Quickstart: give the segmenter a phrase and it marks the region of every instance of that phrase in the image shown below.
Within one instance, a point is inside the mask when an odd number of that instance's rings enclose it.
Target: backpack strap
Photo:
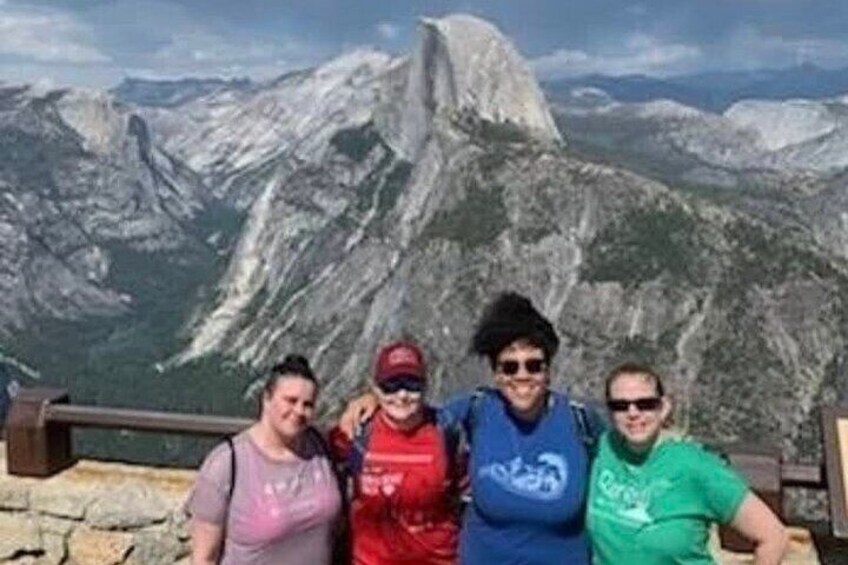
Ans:
[[[231,453],[230,464],[230,480],[227,499],[229,508],[229,503],[232,499],[235,485],[237,468],[235,447],[231,436],[226,436],[225,441],[229,448]]]
[[[346,471],[349,478],[354,482],[363,468],[371,433],[371,420],[369,419],[358,424],[355,429],[351,444],[351,448],[346,463]]]
[[[576,424],[581,441],[585,448],[590,460],[594,459],[597,449],[600,436],[603,431],[603,426],[597,413],[583,402],[568,399],[570,411]]]
[[[468,450],[462,425],[451,417],[448,413],[442,410],[433,410],[433,420],[439,432],[445,453],[451,487],[459,491],[464,469],[461,463],[462,458],[466,455]]]
[[[472,444],[474,434],[479,420],[480,412],[483,400],[486,395],[493,393],[493,388],[480,386],[475,389],[470,398],[468,411],[465,418],[461,422],[461,432],[460,443],[467,448]]]

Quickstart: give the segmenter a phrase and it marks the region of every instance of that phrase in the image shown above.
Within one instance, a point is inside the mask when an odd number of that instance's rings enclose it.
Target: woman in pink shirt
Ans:
[[[303,357],[291,355],[273,368],[262,394],[260,419],[245,431],[215,448],[207,457],[199,471],[194,489],[187,503],[187,511],[191,517],[192,561],[193,565],[329,565],[332,559],[333,537],[341,506],[341,498],[325,445],[319,434],[310,426],[314,413],[318,384],[308,362]]]

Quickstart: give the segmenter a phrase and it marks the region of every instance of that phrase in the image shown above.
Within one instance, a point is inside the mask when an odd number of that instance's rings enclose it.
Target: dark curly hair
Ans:
[[[500,295],[486,307],[472,338],[471,351],[488,359],[493,369],[496,365],[497,357],[504,348],[518,340],[524,340],[533,345],[542,349],[548,362],[555,356],[559,346],[559,339],[551,323],[537,311],[529,299],[514,292],[507,292]]]

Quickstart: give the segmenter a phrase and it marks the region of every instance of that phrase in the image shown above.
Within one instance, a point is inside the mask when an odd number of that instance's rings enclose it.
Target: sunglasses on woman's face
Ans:
[[[631,405],[635,406],[638,411],[654,411],[660,408],[663,400],[659,397],[645,397],[631,400],[621,399],[611,399],[607,401],[607,407],[612,412],[624,412],[628,411]]]
[[[545,360],[540,358],[530,358],[532,359],[527,359],[522,362],[515,360],[506,360],[497,363],[497,371],[502,374],[508,376],[513,376],[518,373],[523,363],[524,370],[529,374],[536,375],[544,372],[547,367],[547,364]]]
[[[425,388],[425,381],[418,377],[410,375],[401,375],[382,380],[376,384],[377,388],[384,394],[394,394],[402,390],[412,393],[422,393]]]

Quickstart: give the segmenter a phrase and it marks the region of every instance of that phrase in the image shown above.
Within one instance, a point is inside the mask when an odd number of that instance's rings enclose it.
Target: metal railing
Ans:
[[[69,404],[67,390],[53,388],[33,388],[21,390],[10,407],[6,423],[6,456],[8,473],[13,475],[44,477],[50,476],[74,464],[71,441],[71,427],[87,427],[198,435],[223,436],[235,434],[249,426],[253,420],[242,418],[112,408]]]
[[[114,429],[126,429],[155,432],[219,436],[236,434],[251,424],[251,420],[241,418],[126,409],[108,408],[80,405],[51,404],[45,407],[45,419],[51,423],[75,426]]]

